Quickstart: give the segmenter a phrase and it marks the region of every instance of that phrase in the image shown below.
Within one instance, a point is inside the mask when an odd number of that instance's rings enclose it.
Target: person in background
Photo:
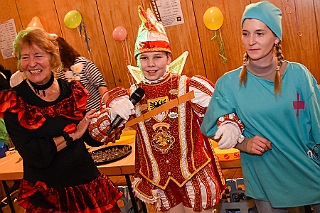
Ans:
[[[29,28],[19,32],[14,42],[14,53],[18,60],[18,69],[24,72],[26,79],[14,88],[0,92],[0,115],[5,121],[9,135],[17,150],[22,157],[24,174],[19,192],[18,203],[25,208],[27,213],[70,212],[87,213],[106,212],[121,212],[116,203],[122,195],[113,185],[106,175],[100,173],[85,145],[84,140],[91,146],[100,146],[101,144],[90,137],[87,128],[95,110],[86,111],[86,103],[89,95],[86,89],[77,81],[68,82],[54,77],[54,72],[59,68],[61,63],[57,43],[42,28]]]
[[[108,89],[104,79],[101,73],[94,63],[86,58],[81,56],[74,48],[65,41],[65,39],[59,36],[56,36],[56,40],[59,46],[60,55],[63,69],[60,69],[57,73],[57,77],[70,81],[71,80],[75,80],[80,81],[89,92],[89,97],[87,101],[87,110],[94,109],[100,109],[100,101],[102,96]]]
[[[5,73],[6,71],[4,67],[2,67],[4,66],[0,64],[0,91],[2,90],[9,89],[10,87],[10,86],[7,75]]]
[[[3,118],[0,118],[0,147],[2,150],[2,152],[1,153],[7,151],[9,146],[8,147],[9,140],[9,136],[7,132],[5,124]],[[10,86],[6,76],[3,72],[5,70],[3,66],[0,63],[0,91],[8,89],[10,89]],[[0,158],[1,157],[5,156],[5,153],[1,154],[0,153]]]
[[[242,32],[242,41],[246,51],[244,58],[244,66],[227,73],[218,79],[215,90],[202,124],[201,129],[204,134],[210,137],[220,128],[216,121],[222,115],[229,113],[236,113],[244,124],[245,128],[243,134],[245,138],[243,142],[236,144],[236,148],[241,150],[242,169],[247,196],[254,198],[258,211],[262,213],[272,213],[288,212],[287,208],[300,206],[311,205],[316,213],[320,213],[320,152],[320,93],[316,80],[305,66],[301,64],[284,60],[281,47],[282,35],[282,11],[274,5],[267,1],[263,1],[247,5],[241,19]]]
[[[136,141],[135,172],[133,183],[133,190],[135,195],[144,202],[155,206],[157,210],[170,213],[194,212],[211,213],[216,205],[220,200],[220,193],[224,189],[225,183],[220,167],[209,142],[200,132],[200,125],[214,89],[214,84],[202,76],[189,77],[182,75],[171,73],[168,68],[172,58],[170,44],[162,23],[157,21],[150,9],[146,11],[139,7],[139,15],[142,21],[135,46],[135,57],[140,68],[142,81],[131,86],[130,90],[119,89],[119,92],[111,93],[106,103],[107,107],[110,109],[109,113],[103,112],[105,116],[103,125],[108,126],[114,119],[115,115],[119,115],[127,121],[132,114],[136,117],[152,113],[154,109],[172,100],[176,100],[181,96],[193,90],[195,98],[139,122],[135,127],[137,131]],[[134,107],[129,98],[130,94],[138,88],[142,88],[145,93],[141,101]],[[89,129],[92,136],[100,138],[100,120],[94,117],[91,122]],[[224,137],[229,138],[231,132],[225,132]],[[230,126],[236,130],[241,127]]]
[[[10,142],[10,138],[8,133],[6,127],[5,123],[2,117],[0,117],[0,149],[1,147],[5,150],[2,151],[9,151],[12,145]],[[10,70],[7,70],[1,65],[0,66],[0,91],[4,90],[9,89],[11,88],[9,84],[8,78],[10,78],[10,74],[8,74],[8,71],[10,72]],[[20,180],[13,180],[14,184],[9,188],[9,193],[13,192],[14,191],[19,188],[20,182]],[[0,157],[3,157],[7,154],[4,154]],[[7,73],[7,75],[6,75],[2,73]]]

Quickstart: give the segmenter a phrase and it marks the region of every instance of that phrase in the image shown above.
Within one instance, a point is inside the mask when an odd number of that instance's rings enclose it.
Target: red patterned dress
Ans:
[[[53,139],[55,137],[61,136],[63,130],[69,133],[75,131],[76,126],[81,120],[86,109],[86,101],[88,97],[88,93],[80,83],[74,82],[69,83],[63,80],[58,80],[60,88],[60,96],[54,102],[47,102],[36,96],[25,81],[12,89],[0,92],[0,116],[4,118],[9,135],[19,153],[23,157],[24,176],[22,181],[18,200],[20,205],[26,208],[26,212],[41,213],[55,212],[56,213],[87,213],[120,212],[116,202],[123,195],[113,185],[106,175],[99,172],[86,148],[84,141],[90,145],[97,146],[102,144],[91,138],[87,131],[82,138],[74,141],[74,147],[67,147],[58,152]]]

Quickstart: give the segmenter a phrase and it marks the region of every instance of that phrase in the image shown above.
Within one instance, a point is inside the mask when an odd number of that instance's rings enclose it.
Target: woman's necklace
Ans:
[[[53,73],[50,74],[52,74],[48,82],[44,84],[40,85],[36,84],[29,80],[28,81],[33,88],[36,94],[40,95],[40,90],[42,90],[42,91],[43,96],[46,96],[45,91],[47,89],[52,85],[54,81],[54,77]]]

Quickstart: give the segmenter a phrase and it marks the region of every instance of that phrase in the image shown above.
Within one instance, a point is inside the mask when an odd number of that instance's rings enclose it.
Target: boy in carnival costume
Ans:
[[[115,115],[119,115],[126,120],[133,114],[137,117],[150,113],[154,109],[191,91],[194,91],[194,98],[141,121],[137,123],[135,172],[133,183],[133,191],[138,198],[147,203],[155,205],[157,209],[163,212],[196,212],[211,213],[214,207],[220,201],[220,193],[224,188],[225,182],[218,162],[207,139],[200,133],[200,126],[214,89],[213,83],[201,76],[188,77],[183,75],[174,74],[169,71],[169,65],[171,61],[171,49],[169,41],[162,23],[157,21],[155,16],[149,9],[145,12],[140,6],[138,10],[142,23],[139,29],[134,53],[141,71],[140,75],[141,81],[131,86],[130,91],[134,91],[140,87],[145,91],[145,95],[139,103],[134,107],[129,98],[130,93],[120,90],[110,95],[107,105],[109,110],[104,120],[105,127],[114,119]],[[240,137],[243,126],[238,122],[235,115],[230,121],[238,124],[226,124],[225,128],[220,131],[224,133],[221,140],[236,140]],[[99,126],[95,123],[99,119],[92,119],[91,134],[99,140]],[[102,140],[110,140],[105,138]]]

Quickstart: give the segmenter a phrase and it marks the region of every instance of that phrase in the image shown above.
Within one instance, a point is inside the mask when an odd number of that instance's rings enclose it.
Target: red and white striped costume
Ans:
[[[136,165],[135,178],[133,182],[133,187],[135,195],[145,202],[156,204],[159,210],[166,211],[181,202],[186,206],[194,209],[194,211],[199,211],[212,208],[220,200],[220,193],[224,187],[225,181],[222,175],[217,159],[214,155],[209,143],[206,143],[204,138],[200,131],[200,126],[214,89],[214,85],[207,79],[201,76],[188,77],[168,73],[161,82],[149,84],[145,83],[140,83],[131,87],[131,91],[134,91],[137,87],[141,87],[145,91],[145,95],[142,99],[135,107],[135,111],[136,117],[146,113],[152,109],[179,97],[190,91],[194,90],[195,98],[154,116],[142,122],[136,124],[137,135],[136,142]],[[119,98],[119,95],[111,95],[115,100]],[[110,100],[110,106],[114,100]]]

